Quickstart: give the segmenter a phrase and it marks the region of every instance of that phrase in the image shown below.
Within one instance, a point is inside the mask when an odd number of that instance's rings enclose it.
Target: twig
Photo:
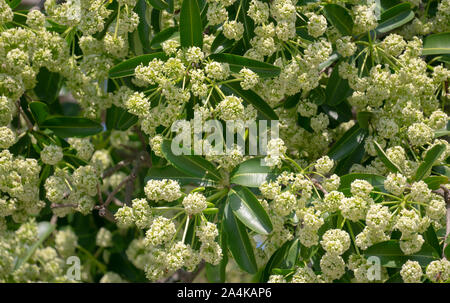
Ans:
[[[102,179],[107,178],[114,174],[116,171],[124,167],[124,166],[132,161],[132,159],[126,159],[119,162],[114,166],[105,171],[102,175]]]
[[[31,131],[33,129],[33,125],[23,110],[20,104],[20,101],[18,100],[17,99],[16,103],[19,113],[24,119],[26,123],[29,130]]]

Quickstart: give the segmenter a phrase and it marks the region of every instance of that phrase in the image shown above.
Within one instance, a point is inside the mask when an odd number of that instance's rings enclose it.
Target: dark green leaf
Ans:
[[[261,275],[260,282],[267,282],[274,268],[289,269],[293,267],[298,259],[300,253],[300,249],[301,245],[299,239],[294,239],[284,243],[281,247],[274,252],[265,266],[263,271]]]
[[[405,255],[400,248],[399,240],[391,240],[379,243],[373,245],[363,252],[365,257],[375,256],[380,258],[381,265],[385,267],[398,268],[402,266],[407,260],[416,261],[423,267],[425,267],[432,261],[439,259],[439,256],[431,246],[426,243],[422,244],[422,249],[418,252],[414,254],[410,255]]]
[[[241,10],[240,8],[238,19],[244,26],[244,30],[243,37],[242,39],[244,48],[247,49],[251,48],[250,40],[253,38],[254,34],[254,28],[255,26],[253,20],[247,15],[248,7],[249,9],[250,0],[240,0],[242,1],[237,1],[237,5],[241,5]]]
[[[369,174],[351,173],[353,174],[348,174],[343,176],[340,178],[340,182],[339,191],[343,191],[348,190],[351,188],[351,183],[355,180],[357,179],[364,180],[368,181],[373,187],[381,191],[385,191],[384,186],[385,177],[379,175]]]
[[[235,216],[229,204],[226,204],[224,212],[224,224],[225,230],[227,234],[227,243],[230,250],[238,266],[243,270],[251,274],[255,274],[257,271],[257,267],[256,260],[254,254],[252,245],[249,238],[245,227]]]
[[[422,180],[428,185],[428,188],[432,189],[430,190],[435,190],[439,189],[440,185],[449,183],[449,178],[445,176],[430,176]]]
[[[429,244],[430,246],[434,248],[435,252],[439,255],[441,252],[442,251],[435,231],[432,225],[430,225],[423,235],[425,240],[425,243]]]
[[[357,120],[361,128],[368,129],[369,127],[369,122],[371,118],[374,115],[370,112],[358,112],[357,115]]]
[[[338,69],[339,69],[338,64],[333,70],[328,81],[325,93],[326,93],[326,104],[330,106],[335,106],[346,100],[351,93],[351,89],[350,88],[347,80],[340,77]]]
[[[373,142],[376,150],[378,156],[383,163],[390,171],[395,173],[397,172],[401,172],[400,168],[390,160],[379,144],[375,141]]]
[[[411,9],[409,3],[401,3],[390,8],[381,14],[381,19],[376,29],[375,30],[379,33],[385,33],[397,28],[411,21],[414,17],[414,13]]]
[[[220,53],[216,54],[212,54],[208,57],[213,60],[224,63],[228,63],[232,72],[238,73],[244,67],[250,69],[261,77],[275,77],[279,75],[281,71],[279,67],[263,62],[241,56],[231,54]]]
[[[144,53],[149,53],[150,51],[150,35],[151,31],[150,26],[147,21],[147,15],[148,15],[151,8],[152,7],[149,7],[145,0],[138,0],[137,2],[134,10],[135,10],[139,17],[139,22],[138,26],[137,31],[142,47]],[[155,1],[157,0],[153,0],[151,1]]]
[[[109,74],[109,78],[117,78],[130,76],[134,75],[135,68],[141,64],[146,65],[154,59],[164,59],[168,57],[162,52],[156,52],[158,53],[147,54],[135,57],[121,62],[110,69]]]
[[[422,55],[427,55],[446,54],[450,54],[450,32],[446,32],[442,33],[434,34],[425,37],[423,46]]]
[[[327,4],[324,8],[324,12],[326,17],[331,24],[344,36],[351,36],[352,34],[354,22],[351,16],[347,9],[342,6],[335,4]]]
[[[446,146],[443,144],[438,144],[440,145],[435,145],[434,147],[427,151],[424,160],[417,169],[415,176],[415,180],[418,181],[422,179],[429,171],[442,154],[446,149]]]
[[[265,165],[261,165],[262,158],[258,157],[244,161],[240,164],[234,169],[230,175],[230,183],[238,184],[249,187],[259,187],[263,182],[274,178],[276,175],[270,167]]]
[[[178,30],[178,28],[176,27],[169,27],[156,34],[152,39],[150,43],[150,46],[153,48],[160,48],[162,43],[174,36],[174,35]]]
[[[167,2],[163,0],[146,0],[151,6],[159,10],[165,10],[169,8],[169,6]]]
[[[106,119],[106,125],[107,129],[113,129],[117,130],[124,131],[128,129],[132,126],[137,123],[138,117],[130,113],[124,109],[113,105],[107,110]]]
[[[361,144],[363,144],[363,142],[368,133],[366,129],[361,128],[357,125],[355,125],[344,134],[331,148],[328,153],[329,157],[337,161],[343,159],[350,154]]]
[[[44,67],[39,70],[39,74],[36,76],[37,83],[34,90],[40,101],[50,104],[54,102],[58,97],[62,82],[62,78],[59,73],[51,72]]]
[[[34,101],[29,104],[29,108],[32,114],[35,121],[39,124],[43,122],[50,114],[50,110],[46,104],[42,102]]]
[[[184,0],[182,3],[180,15],[180,43],[182,47],[196,46],[201,48],[203,44],[203,28],[201,19],[200,10],[198,5],[197,0]]]
[[[228,198],[228,202],[231,208],[238,219],[245,225],[249,228],[258,233],[268,235],[272,230],[273,226],[268,215],[258,200],[250,190],[245,187],[240,186],[236,186],[229,190]]]
[[[47,128],[53,131],[57,135],[64,138],[69,137],[84,137],[93,135],[98,133],[102,131],[103,129],[102,125],[99,123],[83,117],[63,116],[50,116],[40,124],[40,128]]]
[[[221,181],[221,176],[219,172],[214,165],[205,159],[197,155],[175,155],[172,151],[172,146],[171,148],[172,140],[164,140],[161,148],[164,155],[167,160],[175,167],[181,171],[191,176],[196,177],[202,179],[209,179],[215,181]]]

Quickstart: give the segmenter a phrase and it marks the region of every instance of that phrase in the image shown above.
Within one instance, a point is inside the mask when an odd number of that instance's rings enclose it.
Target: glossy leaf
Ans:
[[[61,75],[58,73],[51,72],[44,67],[39,70],[39,72],[36,77],[37,82],[34,91],[38,97],[40,101],[50,104],[54,102],[57,98],[59,94],[60,88],[61,90],[62,79]]]
[[[384,182],[386,178],[383,176],[371,174],[352,173],[343,176],[340,178],[340,182],[339,191],[343,191],[348,190],[351,188],[351,183],[355,180],[357,179],[364,180],[368,181],[373,187],[379,190],[384,191]]]
[[[203,44],[203,29],[199,6],[198,5],[197,0],[183,0],[180,13],[180,43],[182,47],[196,46],[201,48]]]
[[[191,176],[196,177],[202,179],[209,179],[215,181],[221,181],[221,176],[219,172],[214,165],[205,159],[200,156],[196,155],[175,155],[172,151],[172,146],[171,148],[172,141],[168,140],[164,140],[161,148],[165,158],[175,167],[181,171]]]
[[[363,142],[368,133],[366,129],[361,128],[357,125],[355,125],[344,134],[331,148],[328,153],[328,156],[334,160],[338,161],[344,158],[350,154],[361,144],[363,144]]]
[[[325,93],[326,93],[326,104],[330,106],[335,106],[346,100],[346,98],[350,95],[351,91],[347,80],[340,77],[338,70],[339,68],[337,65],[333,70],[328,81]]]
[[[446,54],[450,54],[450,32],[446,32],[442,33],[434,34],[428,36],[424,38],[423,46],[422,55],[429,55]]]
[[[146,0],[151,6],[159,10],[165,10],[169,8],[169,6],[167,2],[163,0]]]
[[[130,113],[124,109],[113,105],[107,110],[106,119],[106,125],[107,129],[113,129],[117,130],[124,131],[128,129],[132,126],[137,123],[138,117]]]
[[[168,27],[155,35],[152,39],[150,43],[150,46],[153,48],[160,48],[162,43],[171,38],[178,30],[178,28],[176,27]]]
[[[374,146],[378,156],[383,163],[390,171],[395,173],[397,172],[401,172],[400,168],[390,160],[379,144],[375,141],[374,142]]]
[[[249,187],[258,187],[265,181],[267,181],[277,176],[269,166],[261,165],[262,158],[258,157],[244,161],[240,164],[231,172],[230,177],[230,183],[238,184]]]
[[[254,255],[253,248],[251,243],[246,229],[244,225],[237,219],[232,210],[229,204],[226,204],[224,212],[224,224],[225,230],[227,234],[227,242],[229,249],[235,260],[238,266],[243,270],[251,274],[257,273],[257,267],[256,260]]]
[[[294,240],[287,241],[278,249],[273,253],[268,262],[267,262],[261,275],[260,282],[267,282],[270,276],[275,268],[288,269],[293,267],[298,259],[300,252],[301,245],[299,239],[292,239]]]
[[[261,78],[268,77],[275,77],[279,75],[281,70],[279,67],[263,62],[241,56],[231,54],[219,53],[217,54],[212,54],[208,57],[213,60],[224,63],[228,63],[232,72],[239,73],[240,70],[245,67],[249,69],[258,74]]]
[[[415,180],[418,181],[422,179],[429,171],[431,168],[439,158],[446,149],[446,146],[443,144],[438,144],[440,145],[436,145],[426,152],[426,154],[424,160],[417,169],[415,176]]]
[[[410,9],[410,4],[406,3],[401,3],[390,8],[381,14],[381,19],[376,29],[375,30],[379,33],[386,33],[403,25],[411,21],[414,17],[414,12]]]
[[[367,257],[374,256],[379,258],[382,266],[387,267],[396,268],[400,268],[407,260],[416,261],[423,267],[427,266],[430,262],[439,259],[439,256],[436,252],[431,246],[426,243],[422,244],[422,249],[418,252],[411,255],[405,255],[400,248],[399,240],[390,240],[384,242],[378,243],[373,245],[364,251],[364,255],[367,259]]]
[[[71,137],[84,137],[93,135],[101,132],[103,128],[101,124],[92,120],[83,117],[63,116],[50,116],[42,122],[39,128],[47,128],[53,131],[57,135],[64,138]]]
[[[273,226],[269,217],[259,201],[251,191],[245,187],[240,186],[236,186],[230,189],[228,197],[228,202],[236,217],[245,225],[252,230],[260,234],[269,234],[272,230]]]
[[[327,4],[324,8],[324,12],[326,17],[331,24],[344,36],[351,36],[352,34],[354,22],[349,12],[345,7],[335,4]]]
[[[46,104],[42,102],[34,101],[29,104],[29,108],[33,116],[35,121],[39,124],[43,122],[50,114],[50,110]]]
[[[445,176],[430,176],[422,180],[428,185],[428,188],[432,190],[436,190],[439,189],[440,185],[447,184],[449,183],[449,178]]]
[[[109,78],[118,78],[130,76],[134,75],[135,68],[141,64],[146,65],[155,58],[160,59],[165,59],[167,56],[162,52],[158,52],[156,53],[146,54],[129,59],[121,62],[110,69],[109,74]]]
[[[357,115],[357,120],[361,128],[368,129],[369,127],[369,122],[373,115],[373,113],[369,112],[358,112]]]

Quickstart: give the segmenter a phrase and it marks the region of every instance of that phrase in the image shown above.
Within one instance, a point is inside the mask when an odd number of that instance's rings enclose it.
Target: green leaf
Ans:
[[[400,248],[399,240],[391,240],[379,243],[373,245],[363,252],[366,258],[372,256],[378,257],[381,261],[381,265],[385,267],[396,268],[400,268],[407,260],[416,261],[423,267],[425,267],[432,261],[439,259],[439,256],[436,252],[431,246],[426,243],[422,244],[422,249],[418,252],[414,254],[410,255],[405,255]]]
[[[334,160],[338,161],[344,158],[350,154],[361,144],[363,144],[363,142],[368,133],[367,129],[360,128],[359,125],[355,125],[344,134],[331,148],[328,153],[328,156]]]
[[[231,92],[245,100],[248,103],[253,105],[266,119],[271,120],[278,120],[278,117],[274,110],[264,101],[261,97],[251,90],[243,90],[238,82],[231,82],[230,83],[226,83],[223,85],[231,91]]]
[[[222,31],[220,31],[214,40],[211,46],[211,53],[220,53],[232,47],[235,42],[234,40],[230,40],[225,37]]]
[[[201,48],[203,44],[203,33],[202,35],[203,28],[201,18],[200,10],[198,5],[197,0],[183,0],[180,13],[180,43],[182,47],[196,46]]]
[[[169,7],[168,3],[166,1],[160,0],[146,0],[151,6],[159,10],[167,10]]]
[[[343,191],[350,190],[352,182],[357,179],[364,180],[365,180],[371,184],[376,189],[381,191],[385,191],[384,186],[384,182],[386,178],[383,176],[371,174],[370,174],[351,173],[353,174],[348,174],[343,176],[340,178],[340,182],[339,191]]]
[[[230,183],[238,184],[249,187],[258,187],[265,181],[275,178],[277,174],[273,172],[273,171],[269,166],[261,165],[262,157],[257,157],[245,161],[240,164],[231,172],[230,177]]]
[[[266,235],[270,233],[273,228],[272,224],[268,215],[258,200],[250,190],[245,187],[240,186],[236,186],[229,190],[228,198],[228,202],[230,206],[237,218],[245,225],[252,230],[260,234]]]
[[[446,149],[446,148],[445,144],[438,144],[440,145],[436,145],[429,150],[427,152],[425,156],[424,160],[417,169],[415,176],[415,180],[418,181],[422,179],[429,171],[434,164],[439,158]]]
[[[447,126],[443,128],[435,131],[435,138],[436,138],[444,136],[449,136],[450,134],[450,121],[448,121],[446,125]]]
[[[381,18],[379,24],[375,30],[379,33],[385,33],[397,28],[411,21],[414,17],[414,13],[411,9],[409,3],[401,3],[390,8],[381,14]]]
[[[447,244],[444,250],[444,254],[447,260],[450,260],[450,245],[448,244]]]
[[[117,130],[124,131],[128,129],[132,126],[137,123],[138,117],[130,113],[124,109],[113,105],[107,110],[106,119],[105,121],[107,129],[113,129]]]
[[[260,282],[267,282],[270,276],[275,268],[285,269],[289,269],[294,267],[296,262],[299,257],[301,245],[299,239],[292,239],[294,240],[287,241],[278,249],[274,252],[265,266],[260,279]]]
[[[340,68],[337,64],[333,69],[327,84],[325,93],[326,95],[326,104],[330,106],[335,106],[341,103],[346,100],[351,93],[351,89],[350,88],[347,80],[340,77],[338,69]]]
[[[428,185],[428,189],[435,190],[439,189],[440,185],[449,183],[449,178],[445,176],[430,176],[422,180]]]
[[[423,235],[425,240],[425,243],[429,244],[435,251],[438,255],[441,254],[441,246],[440,246],[438,238],[434,229],[432,225],[430,225]]]
[[[175,180],[180,183],[180,185],[194,184],[206,187],[210,186],[214,186],[216,183],[210,180],[203,178],[193,177],[179,170],[172,166],[162,167],[163,168],[155,167],[150,168],[147,174],[145,181],[152,179],[160,180],[165,179],[170,179]]]
[[[331,24],[344,36],[351,36],[352,34],[354,22],[350,14],[347,9],[342,6],[335,4],[327,4],[324,8],[324,12],[326,17]]]
[[[11,9],[14,9],[19,6],[19,4],[23,1],[19,0],[7,0],[7,2]]]
[[[37,82],[34,91],[38,97],[40,101],[50,104],[54,102],[57,98],[59,94],[60,88],[61,90],[62,79],[61,75],[58,73],[51,72],[44,67],[42,67],[36,77]]]
[[[422,54],[423,55],[449,54],[450,54],[450,32],[445,32],[443,33],[433,34],[426,37],[424,39]]]
[[[219,172],[214,165],[205,159],[200,156],[196,155],[177,155],[173,154],[171,145],[172,141],[167,139],[163,141],[161,148],[165,158],[175,167],[181,171],[191,176],[196,177],[202,179],[207,179],[215,181],[221,181],[221,176]]]
[[[36,250],[50,235],[55,229],[56,225],[49,222],[44,221],[38,223],[38,241],[36,242],[28,248],[25,255],[20,257],[17,259],[14,267],[14,271],[18,270],[21,266],[23,264],[27,262],[29,258],[33,255]]]
[[[252,246],[245,227],[235,216],[229,204],[226,204],[224,211],[224,223],[225,231],[227,234],[227,243],[233,257],[239,267],[243,270],[251,274],[255,274],[257,271],[257,265]]]
[[[150,51],[150,39],[151,29],[149,24],[147,20],[147,15],[148,15],[151,8],[146,2],[146,0],[138,0],[134,9],[137,14],[139,17],[139,23],[137,29],[138,36],[144,53],[149,53]]]
[[[167,57],[164,52],[158,52],[156,53],[147,54],[139,56],[123,61],[110,69],[109,74],[109,78],[118,78],[130,76],[134,75],[135,68],[141,64],[146,65],[154,59],[166,59]]]
[[[373,115],[373,113],[369,112],[358,112],[357,115],[357,120],[361,128],[368,129],[369,127],[369,122],[371,118]]]
[[[217,54],[212,54],[208,57],[213,60],[224,63],[228,63],[232,72],[238,73],[244,67],[250,69],[261,77],[263,78],[268,77],[275,77],[279,75],[281,70],[280,68],[271,64],[259,61],[241,56],[232,54],[219,53]]]
[[[397,172],[401,172],[400,168],[390,160],[379,144],[375,141],[374,142],[374,146],[378,156],[383,163],[390,171],[395,173]]]
[[[241,8],[239,12],[238,20],[243,24],[244,28],[243,38],[242,39],[244,48],[247,49],[251,48],[251,44],[250,42],[254,35],[254,26],[255,28],[254,22],[247,14],[247,12],[249,8],[250,0],[240,0],[242,1],[237,1],[237,5],[241,5]]]
[[[42,128],[47,128],[53,131],[57,135],[64,138],[69,137],[84,137],[93,135],[101,132],[103,129],[102,125],[99,123],[83,117],[63,116],[50,116],[42,122],[40,126]]]
[[[50,115],[50,111],[48,107],[45,103],[37,101],[34,101],[29,104],[29,108],[32,114],[35,121],[39,124],[41,123]]]
[[[160,48],[162,43],[174,36],[178,31],[178,28],[176,27],[168,27],[155,35],[152,39],[150,43],[150,46],[155,49]]]

